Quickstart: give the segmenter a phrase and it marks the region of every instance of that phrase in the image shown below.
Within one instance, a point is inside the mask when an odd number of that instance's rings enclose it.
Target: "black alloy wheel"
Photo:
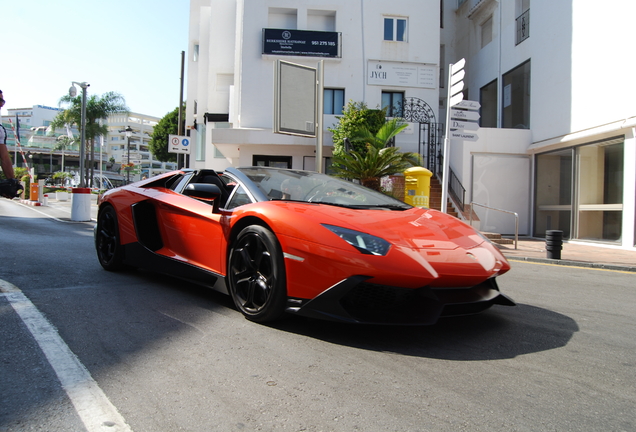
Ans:
[[[268,229],[258,225],[253,225],[245,228],[240,232],[232,247],[228,261],[228,280],[229,290],[235,304],[241,313],[249,320],[262,323],[275,320],[284,313],[286,301],[286,281],[282,250],[278,241],[273,233]]]
[[[124,268],[123,259],[123,251],[120,243],[120,239],[118,223],[116,211],[111,205],[106,205],[100,210],[97,223],[95,235],[95,242],[97,254],[100,263],[103,268],[109,271],[116,271]]]

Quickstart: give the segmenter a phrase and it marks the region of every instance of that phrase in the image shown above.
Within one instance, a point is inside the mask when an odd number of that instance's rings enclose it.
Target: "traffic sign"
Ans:
[[[169,135],[168,144],[168,152],[171,153],[186,154],[190,154],[191,145],[190,137],[184,136],[173,135]]]
[[[478,121],[480,117],[479,113],[475,111],[471,111],[456,109],[452,108],[451,111],[450,116],[452,119],[463,120]]]
[[[453,140],[476,141],[478,140],[478,135],[475,133],[467,132],[455,131],[451,131],[450,135],[450,139]]]
[[[459,108],[476,111],[474,110],[479,110],[481,106],[479,102],[475,101],[467,100],[463,100],[454,106],[457,108]]]
[[[466,130],[470,130],[475,131],[479,129],[479,124],[474,122],[464,121],[455,120],[451,120],[451,122],[450,126],[451,130],[459,130],[461,131]]]

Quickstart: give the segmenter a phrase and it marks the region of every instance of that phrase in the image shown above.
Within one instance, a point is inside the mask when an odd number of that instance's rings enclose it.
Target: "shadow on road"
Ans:
[[[481,314],[463,317],[445,318],[432,326],[414,326],[416,327],[351,325],[292,317],[273,326],[278,329],[319,339],[331,343],[369,350],[391,352],[406,355],[460,361],[494,360],[512,358],[521,355],[558,348],[566,345],[579,328],[574,320],[562,314],[529,305],[520,304],[513,308],[495,307]]]
[[[565,346],[579,329],[577,323],[568,316],[542,308],[524,304],[518,304],[514,307],[495,306],[479,314],[467,316],[444,318],[433,326],[388,326],[345,324],[295,316],[289,316],[268,326],[274,329],[317,339],[330,343],[373,351],[392,352],[403,355],[462,361],[472,361],[506,359],[526,354],[549,350]],[[194,297],[193,301],[205,308],[219,309],[224,307],[237,313],[230,297],[193,284],[174,283],[175,279],[144,272],[143,279],[153,279],[170,290],[177,290]],[[249,323],[255,326],[262,324]]]

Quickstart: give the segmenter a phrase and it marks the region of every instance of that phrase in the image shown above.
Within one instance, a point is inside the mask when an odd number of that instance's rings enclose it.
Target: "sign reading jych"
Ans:
[[[400,86],[436,89],[437,65],[418,63],[379,61],[370,60],[367,64],[367,84],[372,85],[383,85]]]
[[[263,54],[323,57],[340,57],[340,33],[336,32],[311,31],[283,29],[269,29],[265,28],[263,31]]]

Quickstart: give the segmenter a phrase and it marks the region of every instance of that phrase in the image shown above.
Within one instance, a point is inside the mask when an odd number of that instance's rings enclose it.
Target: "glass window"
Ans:
[[[404,18],[396,18],[384,17],[384,41],[407,41],[407,20]]]
[[[287,168],[292,169],[292,156],[281,156],[259,155],[253,155],[253,160],[252,165],[255,166],[272,167]]]
[[[572,206],[572,181],[573,165],[572,148],[560,151],[536,156],[536,176],[535,223],[534,232],[536,237],[545,237],[546,230],[562,230],[564,238],[570,238],[570,233]]]
[[[614,144],[599,143],[581,147],[577,149],[577,160],[579,165],[578,174],[578,229],[577,238],[588,240],[617,241],[621,239],[623,192],[623,143]]]
[[[495,80],[480,89],[480,102],[481,106],[480,111],[480,126],[484,127],[497,128],[497,111],[498,95],[497,97],[498,89],[498,81]]]
[[[344,89],[324,89],[324,114],[341,115],[344,104]]]
[[[225,208],[229,210],[229,209],[233,209],[240,206],[251,203],[252,201],[249,195],[246,190],[242,186],[238,186],[230,198],[229,202],[226,204]]]
[[[622,232],[624,165],[624,143],[622,138],[566,149],[551,153],[538,155],[536,161],[536,191],[534,236],[543,238],[546,230],[556,229],[562,230],[565,238],[610,242],[617,242],[621,240]]]
[[[197,124],[196,145],[196,161],[204,161],[206,156],[206,134],[207,130],[205,124]]]
[[[394,20],[390,18],[385,18],[384,21],[384,40],[388,40],[389,41],[393,40],[393,33]]]
[[[387,117],[403,117],[403,109],[404,93],[400,92],[382,92],[382,108],[385,109],[386,107],[386,113]]]
[[[507,128],[530,129],[530,61],[527,61],[503,76],[503,93],[502,97],[503,101],[502,123],[502,127]]]

